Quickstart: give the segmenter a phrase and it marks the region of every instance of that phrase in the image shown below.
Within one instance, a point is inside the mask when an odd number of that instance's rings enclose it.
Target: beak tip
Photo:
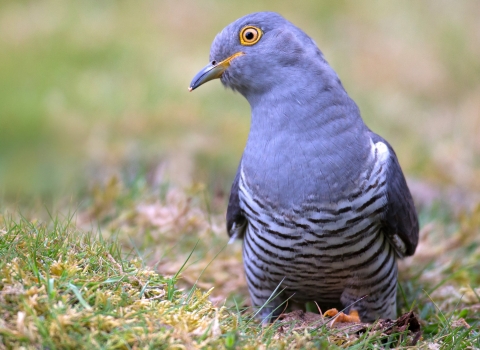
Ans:
[[[194,89],[190,86],[191,87],[188,87],[189,92],[192,92],[193,90]]]

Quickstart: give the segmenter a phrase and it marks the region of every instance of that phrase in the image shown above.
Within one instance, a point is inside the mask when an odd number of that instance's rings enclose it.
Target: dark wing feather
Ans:
[[[239,195],[239,187],[240,165],[232,185],[231,190],[227,211],[226,217],[227,221],[227,232],[230,237],[237,239],[243,238],[247,224],[247,221],[240,206]]]
[[[374,143],[378,142],[382,142],[388,147],[390,155],[390,161],[388,165],[386,182],[388,203],[383,225],[383,230],[395,248],[400,257],[413,255],[417,246],[419,235],[419,226],[417,214],[412,197],[395,153],[393,149],[388,142],[381,137],[372,132],[371,136]],[[399,238],[402,242],[397,242]]]

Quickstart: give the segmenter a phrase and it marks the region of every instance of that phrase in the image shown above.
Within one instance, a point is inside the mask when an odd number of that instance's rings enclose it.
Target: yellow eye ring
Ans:
[[[259,41],[263,34],[263,33],[260,28],[258,28],[254,26],[245,26],[240,32],[239,36],[240,38],[240,43],[245,46],[249,46],[253,45]]]

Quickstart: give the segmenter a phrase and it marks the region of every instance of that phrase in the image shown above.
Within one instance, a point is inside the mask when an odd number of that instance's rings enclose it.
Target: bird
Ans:
[[[372,322],[378,319],[395,319],[397,312],[396,302],[398,271],[398,260],[414,254],[418,242],[419,228],[417,211],[396,154],[389,143],[366,126],[355,102],[349,97],[338,76],[328,63],[313,39],[281,15],[273,12],[257,12],[245,16],[229,24],[214,38],[210,51],[210,63],[196,74],[189,87],[190,92],[212,79],[219,79],[224,86],[242,94],[251,106],[251,122],[247,141],[231,189],[226,215],[227,231],[231,239],[243,239],[242,256],[249,293],[258,318],[265,323],[274,322],[288,304],[314,302],[323,310],[339,308],[355,321]]]

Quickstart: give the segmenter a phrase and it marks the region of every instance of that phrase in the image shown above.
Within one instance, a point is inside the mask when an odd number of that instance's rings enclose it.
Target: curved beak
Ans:
[[[232,60],[244,54],[243,52],[237,52],[224,60],[218,63],[213,61],[197,73],[190,84],[189,91],[192,91],[201,85],[211,80],[215,79],[220,78],[225,70],[229,67]]]

